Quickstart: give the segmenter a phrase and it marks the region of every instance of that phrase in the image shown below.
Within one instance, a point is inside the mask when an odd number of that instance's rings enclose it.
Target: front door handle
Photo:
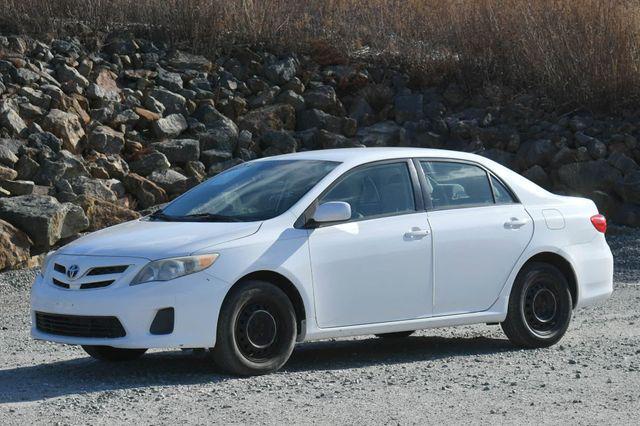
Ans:
[[[529,221],[521,219],[514,217],[512,217],[509,221],[505,222],[504,227],[507,229],[518,229],[526,225]]]
[[[410,232],[405,232],[404,237],[408,239],[413,239],[422,238],[429,235],[430,231],[427,229],[422,229],[418,227],[413,227]]]

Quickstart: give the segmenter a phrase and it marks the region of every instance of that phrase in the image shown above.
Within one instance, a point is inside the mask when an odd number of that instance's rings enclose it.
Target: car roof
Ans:
[[[472,154],[457,151],[434,149],[402,147],[374,147],[370,148],[347,148],[307,151],[264,158],[259,161],[278,160],[313,160],[334,161],[354,165],[390,159],[419,157],[442,158],[466,160],[470,161],[483,162],[484,157]]]

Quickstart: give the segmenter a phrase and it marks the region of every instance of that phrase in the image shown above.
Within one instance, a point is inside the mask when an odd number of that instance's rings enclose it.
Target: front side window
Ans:
[[[209,221],[258,221],[270,219],[285,212],[340,163],[335,162],[310,160],[267,160],[242,164],[226,171],[206,181],[178,198],[152,217],[159,220],[188,221],[198,220]]]
[[[340,201],[350,203],[353,220],[414,212],[416,209],[412,183],[407,164],[403,162],[368,166],[357,169],[348,173],[339,180],[325,195],[320,198],[319,203],[334,201]]]
[[[440,161],[422,161],[421,165],[426,177],[433,209],[438,209],[479,206],[495,203],[489,179],[485,170],[472,164]]]

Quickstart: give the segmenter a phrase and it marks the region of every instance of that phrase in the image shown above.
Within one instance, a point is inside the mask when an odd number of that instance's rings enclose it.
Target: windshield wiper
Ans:
[[[240,222],[241,220],[235,217],[216,214],[206,213],[202,213],[198,214],[193,214],[181,216],[177,216],[178,220],[189,221],[217,222]]]
[[[242,219],[230,216],[208,213],[204,213],[174,216],[165,214],[161,209],[156,211],[148,217],[153,220],[158,220],[178,222],[239,222],[243,221]]]

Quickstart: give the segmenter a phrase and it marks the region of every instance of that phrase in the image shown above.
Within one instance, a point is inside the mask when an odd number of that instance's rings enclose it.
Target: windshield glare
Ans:
[[[226,218],[233,221],[258,221],[270,219],[284,213],[325,176],[339,164],[338,162],[310,160],[268,160],[244,163],[221,173],[197,186],[165,207],[161,213],[164,218],[192,216],[208,216],[213,220],[222,220]]]

